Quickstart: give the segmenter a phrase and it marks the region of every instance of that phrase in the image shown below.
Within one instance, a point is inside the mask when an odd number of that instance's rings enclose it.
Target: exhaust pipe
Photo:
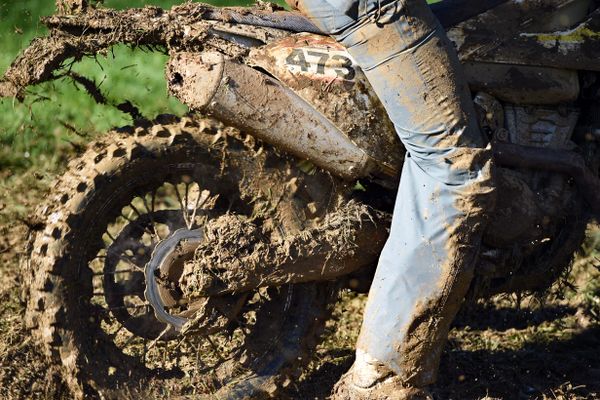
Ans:
[[[309,160],[319,167],[345,179],[352,180],[372,175],[394,175],[397,171],[388,171],[384,165],[380,165],[355,144],[329,120],[291,90],[275,79],[250,67],[224,58],[222,54],[215,52],[193,53],[182,52],[172,55],[167,68],[167,77],[170,93],[194,110],[210,113],[226,124],[246,132],[299,158]]]

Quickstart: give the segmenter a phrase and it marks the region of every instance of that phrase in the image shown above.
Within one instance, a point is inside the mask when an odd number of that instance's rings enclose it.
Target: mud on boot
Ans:
[[[356,384],[354,378],[354,366],[347,373],[343,375],[335,386],[329,400],[434,400],[427,390],[417,388],[404,386],[398,377],[393,375],[387,377],[380,381],[376,382],[371,386],[367,387],[362,387]]]

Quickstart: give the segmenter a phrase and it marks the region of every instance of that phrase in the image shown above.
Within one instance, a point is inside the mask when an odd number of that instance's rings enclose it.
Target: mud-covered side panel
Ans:
[[[600,71],[600,8],[588,14],[588,9],[591,5],[590,0],[531,0],[517,1],[513,0],[466,21],[449,30],[448,35],[455,43],[462,61],[476,61],[553,67],[558,68]]]
[[[344,47],[331,38],[312,34],[297,34],[252,51],[250,55],[250,63],[265,70],[288,86],[309,103],[315,107],[353,141],[375,159],[397,168],[402,164],[404,151],[384,108],[373,91],[366,78]]]
[[[551,104],[570,103],[576,101],[579,96],[580,90],[578,71],[572,70],[522,65],[476,62],[466,62],[462,64],[470,87],[473,92],[482,91],[504,102],[514,104]]]

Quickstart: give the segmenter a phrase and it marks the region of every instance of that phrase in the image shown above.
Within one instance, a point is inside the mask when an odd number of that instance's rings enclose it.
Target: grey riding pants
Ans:
[[[310,18],[318,27],[344,45],[364,72],[386,109],[407,152],[396,202],[390,235],[381,256],[369,296],[357,348],[376,359],[397,374],[407,385],[424,386],[435,381],[440,358],[450,326],[468,290],[475,268],[485,222],[485,216],[494,205],[494,192],[491,177],[491,152],[478,126],[473,104],[455,50],[424,0],[290,0],[292,5]]]

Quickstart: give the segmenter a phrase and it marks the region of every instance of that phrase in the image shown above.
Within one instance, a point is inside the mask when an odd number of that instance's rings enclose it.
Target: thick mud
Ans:
[[[261,220],[253,220],[230,214],[208,222],[205,228],[205,240],[196,251],[194,260],[186,264],[180,283],[185,298],[195,298],[227,292],[241,292],[262,286],[274,286],[292,282],[306,282],[315,280],[332,279],[352,272],[357,269],[374,263],[387,237],[388,216],[374,211],[357,202],[350,202],[327,214],[315,228],[300,231],[282,238],[273,232],[278,226],[263,225]]]
[[[34,39],[29,46],[12,64],[0,81],[0,97],[16,97],[22,99],[28,86],[55,79],[65,76],[64,68],[72,61],[77,61],[84,57],[105,54],[112,46],[120,44],[168,52],[172,50],[183,50],[196,51],[209,47],[231,57],[238,57],[246,54],[248,50],[222,38],[218,32],[212,29],[215,21],[207,21],[206,16],[213,20],[219,16],[219,21],[226,25],[230,18],[226,12],[220,12],[211,6],[195,3],[187,3],[168,10],[150,6],[144,8],[119,11],[109,9],[89,8],[84,12],[70,16],[56,15],[41,20],[51,30],[48,36]],[[281,35],[280,31],[264,27],[252,27],[251,35],[258,38],[275,37]],[[231,12],[248,13],[261,7],[243,10],[227,9]],[[64,10],[78,9],[80,5],[65,5]]]

